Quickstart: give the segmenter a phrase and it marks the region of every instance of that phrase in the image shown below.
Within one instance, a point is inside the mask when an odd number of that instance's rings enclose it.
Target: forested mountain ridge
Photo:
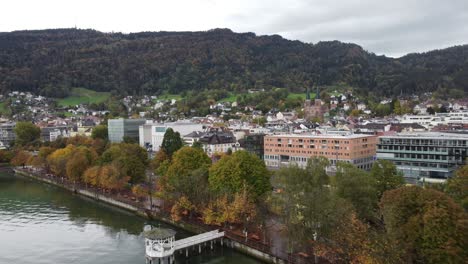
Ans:
[[[147,32],[127,34],[117,33],[104,33],[92,30],[64,29],[21,31],[0,34],[0,92],[4,93],[11,90],[28,91],[56,97],[65,96],[71,87],[83,87],[99,91],[115,91],[120,94],[155,94],[165,91],[176,93],[187,90],[223,88],[235,91],[244,91],[250,88],[286,87],[291,91],[303,91],[314,83],[322,85],[346,84],[381,95],[388,95],[420,93],[444,88],[468,91],[468,45],[460,46],[418,54],[412,54],[396,59],[376,55],[365,51],[358,45],[332,41],[309,44],[298,41],[287,40],[277,35],[267,36],[257,36],[253,33],[235,33],[228,29],[218,29],[201,32]]]

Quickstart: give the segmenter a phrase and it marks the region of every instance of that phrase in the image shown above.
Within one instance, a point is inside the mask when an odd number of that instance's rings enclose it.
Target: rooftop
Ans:
[[[269,135],[265,136],[268,137],[273,137],[278,138],[282,137],[301,138],[336,138],[349,139],[364,138],[373,137],[373,135],[361,134],[356,134],[348,133],[338,134],[332,133],[334,134],[287,134]]]
[[[144,234],[145,238],[153,240],[157,240],[169,238],[175,236],[176,233],[177,232],[171,229],[161,228],[154,228],[154,229],[147,231],[144,232]]]
[[[452,133],[432,132],[418,132],[416,133],[399,133],[395,135],[386,136],[382,136],[382,137],[389,138],[420,138],[418,139],[425,138],[432,138],[430,139],[439,138],[460,139],[468,139],[468,134],[456,133]]]

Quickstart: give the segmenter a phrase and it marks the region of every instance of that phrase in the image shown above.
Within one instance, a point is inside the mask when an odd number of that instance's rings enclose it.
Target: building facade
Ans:
[[[110,142],[115,143],[119,143],[123,141],[124,137],[128,137],[133,139],[139,142],[139,126],[145,124],[146,120],[144,119],[125,119],[122,118],[118,119],[108,119],[108,134]]]
[[[311,100],[309,91],[307,89],[306,95],[306,99],[304,103],[304,117],[306,120],[310,120],[318,118],[318,119],[323,120],[324,116],[324,115],[328,110],[328,108],[320,98],[320,93],[317,89],[317,93],[315,98],[313,102]]]
[[[14,123],[4,123],[0,124],[0,148],[7,148],[15,141],[16,135],[14,131],[15,127],[16,127],[16,123],[12,122]]]
[[[245,150],[252,154],[254,154],[260,158],[261,159],[265,158],[264,157],[264,140],[265,134],[249,134],[244,137],[244,138],[239,140],[240,147]]]
[[[339,134],[297,134],[269,135],[265,136],[264,143],[264,158],[265,162],[268,167],[279,167],[294,163],[304,168],[310,158],[322,156],[330,160],[331,165],[335,165],[339,162],[345,162],[353,164],[359,168],[367,170],[371,168],[376,156],[376,147],[377,137],[373,135],[343,133]]]
[[[198,140],[202,145],[202,147],[206,154],[211,157],[217,154],[226,153],[230,151],[234,152],[240,149],[240,145],[237,141],[233,133],[225,128],[211,128],[201,135]]]
[[[41,140],[45,142],[51,142],[56,140],[59,138],[66,138],[70,137],[70,134],[72,130],[72,128],[68,126],[56,126],[52,127],[42,127],[41,130]]]
[[[413,183],[424,181],[433,182],[439,182],[444,181],[453,175],[454,170],[465,164],[468,150],[468,134],[443,133],[429,132],[421,133],[402,133],[390,136],[381,136],[378,141],[377,156],[378,159],[383,159],[392,161],[403,174],[408,182]]]
[[[159,151],[161,145],[164,138],[164,134],[168,128],[172,128],[175,132],[179,132],[181,137],[192,132],[197,131],[202,131],[204,128],[204,125],[190,122],[172,122],[170,123],[148,123],[144,124],[139,127],[139,142],[140,146],[153,151]],[[191,142],[187,142],[190,146],[192,142]]]

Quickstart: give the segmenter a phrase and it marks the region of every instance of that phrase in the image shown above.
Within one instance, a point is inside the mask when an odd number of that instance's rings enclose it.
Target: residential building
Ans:
[[[296,134],[266,135],[264,141],[264,159],[267,166],[272,167],[276,167],[287,166],[288,164],[295,163],[304,168],[310,158],[322,156],[330,160],[331,165],[335,165],[339,162],[345,162],[353,164],[359,168],[367,170],[371,168],[376,156],[376,147],[377,137],[373,135],[359,134],[354,134],[347,132],[341,132],[330,134]]]
[[[142,147],[149,149],[153,151],[159,151],[161,145],[166,131],[168,128],[172,128],[174,132],[179,132],[181,137],[192,132],[197,131],[203,131],[205,127],[202,124],[182,121],[177,122],[163,123],[148,123],[142,124],[139,128],[139,142]],[[192,142],[185,142],[188,143],[194,143]]]
[[[118,143],[123,141],[124,137],[132,138],[138,142],[139,140],[139,126],[146,123],[146,119],[125,119],[122,118],[118,119],[108,119],[108,134],[110,142],[114,143]]]
[[[404,175],[408,182],[414,183],[418,181],[436,181],[434,182],[444,181],[453,175],[453,172],[460,166],[464,165],[467,156],[468,148],[468,134],[452,133],[423,132],[421,133],[401,133],[389,136],[381,136],[378,141],[377,156],[378,159],[391,160]]]
[[[70,137],[70,134],[72,130],[72,128],[68,126],[54,126],[50,127],[42,127],[41,130],[41,139],[45,142],[51,142],[56,140],[59,138],[66,138]]]
[[[232,132],[225,128],[210,128],[209,130],[199,137],[198,141],[201,143],[206,154],[211,157],[215,154],[220,153],[226,153],[230,150],[233,152],[237,151],[240,147],[240,146]]]
[[[0,144],[3,148],[7,148],[15,141],[16,135],[14,131],[16,124],[17,123],[12,122],[10,123],[1,123],[0,126]]]

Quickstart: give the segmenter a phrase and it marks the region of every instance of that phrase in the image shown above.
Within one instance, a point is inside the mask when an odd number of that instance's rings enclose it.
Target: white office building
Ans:
[[[191,122],[187,121],[177,121],[179,122],[162,123],[158,123],[148,122],[144,124],[139,127],[139,145],[149,150],[155,151],[159,151],[161,145],[166,131],[168,128],[172,128],[176,132],[180,133],[181,137],[195,131],[204,131],[204,125]]]

